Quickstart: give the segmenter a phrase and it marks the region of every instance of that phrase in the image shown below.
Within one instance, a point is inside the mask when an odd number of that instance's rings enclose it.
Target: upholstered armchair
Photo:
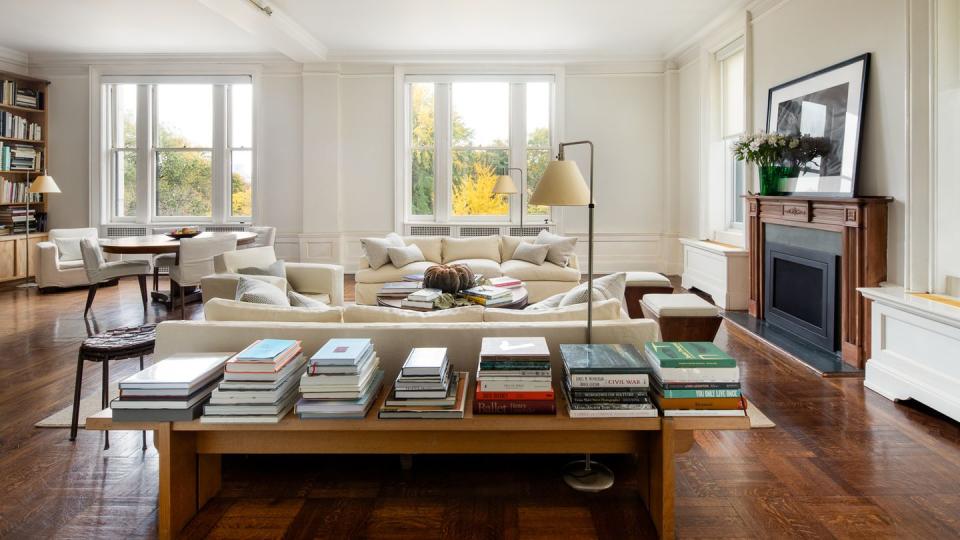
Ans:
[[[80,248],[80,241],[83,237],[98,240],[98,230],[94,228],[73,228],[69,229],[51,229],[48,234],[48,240],[37,244],[38,255],[35,263],[31,260],[31,264],[36,264],[36,279],[39,289],[44,290],[85,286],[90,284],[85,270]],[[64,247],[61,251],[60,245]]]
[[[83,265],[89,284],[88,295],[84,312],[84,318],[89,312],[100,284],[126,276],[137,276],[139,283],[144,314],[147,310],[146,276],[150,273],[150,262],[137,260],[129,261],[117,261],[107,262],[104,258],[102,250],[97,240],[90,238],[83,238],[80,242],[80,247]]]
[[[172,294],[176,291],[181,310],[181,318],[185,319],[185,295],[184,288],[200,285],[203,277],[210,274],[214,271],[214,257],[230,252],[236,251],[237,241],[234,235],[222,237],[200,238],[185,238],[180,240],[179,257],[178,263],[170,268],[170,278],[172,286]]]

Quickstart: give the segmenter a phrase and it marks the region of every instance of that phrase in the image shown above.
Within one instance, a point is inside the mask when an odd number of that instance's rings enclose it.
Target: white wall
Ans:
[[[48,228],[88,227],[89,191],[88,183],[89,171],[88,163],[89,117],[89,86],[87,74],[47,76],[51,83],[47,92],[48,116],[47,140],[49,153],[47,159],[48,173],[53,176],[61,190],[60,194],[48,194]]]

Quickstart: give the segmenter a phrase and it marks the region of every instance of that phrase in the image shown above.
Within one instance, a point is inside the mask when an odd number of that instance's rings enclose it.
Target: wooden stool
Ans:
[[[648,294],[672,294],[674,289],[669,279],[661,274],[653,272],[626,272],[626,281],[625,298],[627,311],[631,319],[643,318],[644,315],[640,305],[641,299]]]
[[[143,367],[143,356],[154,353],[155,341],[155,323],[141,326],[122,327],[100,333],[85,339],[79,349],[70,437],[69,441],[75,441],[78,428],[79,407],[84,361],[102,362],[102,406],[105,410],[109,405],[109,361],[125,359],[139,356],[141,371]],[[109,449],[109,435],[105,433],[105,449]],[[143,449],[146,450],[146,437],[143,431]]]
[[[713,341],[722,321],[717,307],[694,294],[649,294],[644,296],[640,304],[646,317],[652,319],[658,323],[663,341]]]

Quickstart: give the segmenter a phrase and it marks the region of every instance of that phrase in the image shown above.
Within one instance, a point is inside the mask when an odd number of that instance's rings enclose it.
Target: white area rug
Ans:
[[[69,428],[71,423],[72,413],[72,402],[69,406],[51,415],[36,423],[34,427],[51,428]],[[101,395],[99,391],[82,398],[80,402],[80,411],[78,424],[81,428],[85,426],[86,417],[97,413],[103,409],[101,405]],[[110,390],[110,398],[111,400],[119,396],[119,388],[115,383]]]
[[[752,429],[765,428],[771,428],[775,427],[775,423],[771,420],[751,402],[748,401],[747,411],[747,415],[750,420],[751,427]]]

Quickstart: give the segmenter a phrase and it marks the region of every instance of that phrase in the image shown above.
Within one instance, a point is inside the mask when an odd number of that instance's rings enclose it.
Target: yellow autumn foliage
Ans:
[[[507,196],[492,193],[498,177],[493,166],[482,163],[473,163],[474,174],[470,177],[464,178],[459,185],[454,186],[453,201],[453,214],[459,216],[482,215],[507,215],[509,207]]]

